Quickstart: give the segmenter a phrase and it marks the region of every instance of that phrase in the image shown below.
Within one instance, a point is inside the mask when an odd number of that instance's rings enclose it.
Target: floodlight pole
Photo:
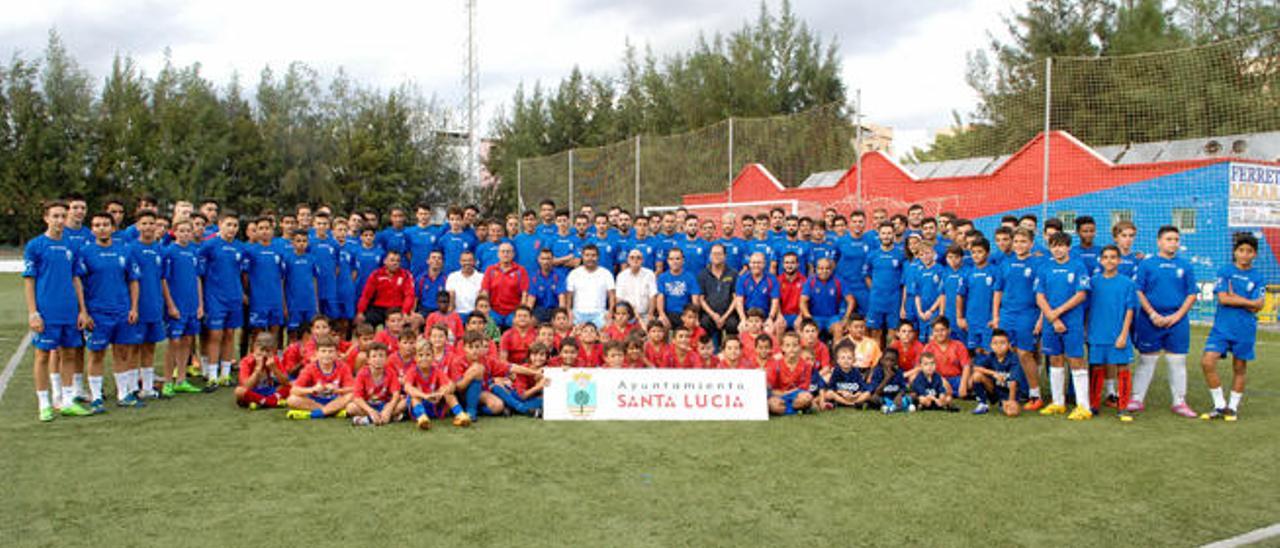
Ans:
[[[1050,142],[1051,120],[1051,102],[1052,58],[1045,58],[1045,92],[1043,162],[1042,201],[1040,218],[1042,222],[1048,218],[1047,210],[1049,199],[1050,169]]]
[[[862,113],[861,92],[860,88],[855,91],[855,166],[856,187],[855,192],[857,208],[860,209],[864,207],[863,202],[863,186],[861,156],[863,151],[862,142]]]
[[[474,197],[479,188],[480,180],[480,164],[479,159],[480,139],[478,125],[479,121],[478,70],[476,24],[477,17],[476,8],[477,0],[467,0],[467,10],[468,24],[466,69],[467,87],[467,120],[468,144],[466,165],[469,188],[468,195]]]
[[[734,157],[734,121],[733,117],[729,117],[728,122],[728,138],[727,142],[728,150],[728,168],[727,172],[728,176],[727,196],[729,204],[733,202]]]
[[[635,210],[639,215],[640,207],[641,169],[641,162],[640,158],[641,150],[641,143],[640,145],[641,136],[637,133],[635,140],[635,185],[634,189],[635,201]]]
[[[524,211],[525,209],[522,192],[522,163],[523,159],[517,159],[517,194],[518,210]]]

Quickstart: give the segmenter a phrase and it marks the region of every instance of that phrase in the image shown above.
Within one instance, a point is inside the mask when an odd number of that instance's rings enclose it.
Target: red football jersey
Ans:
[[[429,367],[425,370],[420,367],[413,365],[406,370],[404,377],[404,385],[413,387],[425,393],[429,394],[438,390],[442,387],[449,384],[451,381],[443,368],[434,366]]]
[[[811,362],[802,358],[794,367],[787,366],[783,357],[776,357],[769,362],[766,368],[766,380],[770,389],[783,392],[787,392],[798,389],[809,390],[813,367]]]
[[[963,367],[969,364],[969,357],[966,347],[957,341],[949,340],[945,347],[932,342],[924,347],[924,351],[934,354],[938,374],[946,377],[961,376]]]
[[[603,332],[606,339],[614,341],[625,341],[630,334],[638,329],[638,325],[634,322],[630,322],[620,329],[616,324],[611,323],[604,328]]]
[[[898,351],[899,367],[905,372],[913,369],[918,365],[919,356],[924,352],[924,345],[918,341],[913,341],[904,347],[901,341],[896,340],[890,343],[890,349]]]
[[[424,329],[424,335],[429,337],[431,328],[437,324],[443,324],[448,329],[451,336],[451,340],[461,340],[464,334],[464,325],[459,315],[455,312],[451,312],[447,314],[443,314],[438,311],[430,313],[425,320]]]
[[[391,401],[393,395],[399,393],[401,388],[397,373],[389,369],[385,370],[379,379],[375,379],[369,367],[361,370],[355,379],[354,394],[356,398],[362,399],[369,403],[385,403]]]
[[[589,367],[591,368],[603,366],[603,346],[601,343],[589,344],[580,344],[577,362],[579,367]]]
[[[670,358],[668,362],[670,368],[687,369],[698,369],[703,367],[701,357],[695,350],[691,349],[682,355],[678,349],[672,348],[670,354]]]
[[[668,367],[671,359],[671,346],[668,342],[657,345],[647,341],[644,346],[644,358],[648,367],[652,367],[663,368]]]
[[[526,329],[524,333],[513,327],[503,334],[500,340],[500,349],[506,352],[508,361],[517,364],[525,364],[528,360],[528,349],[536,340],[537,330],[531,327]]]
[[[820,341],[815,341],[814,347],[810,349],[814,355],[815,366],[824,369],[832,366],[832,364],[829,349],[826,344]]]
[[[332,386],[336,388],[351,388],[354,380],[350,370],[344,362],[334,362],[332,369],[327,373],[322,370],[317,363],[311,363],[305,366],[294,384],[299,387],[306,388],[318,385]],[[332,395],[330,391],[326,389],[316,393],[320,395]]]
[[[384,329],[379,331],[375,334],[374,341],[382,343],[388,347],[388,351],[391,355],[397,353],[399,348],[398,337],[393,336]]]
[[[782,314],[791,315],[795,315],[800,313],[800,299],[806,279],[804,275],[797,272],[790,279],[785,273],[778,276],[780,287],[780,299],[779,306]]]
[[[273,356],[268,358],[268,365],[273,370],[263,377],[259,382],[257,386],[249,386],[248,383],[253,374],[255,366],[255,357],[251,354],[246,356],[240,361],[238,377],[239,381],[239,386],[250,389],[259,388],[271,388],[278,387],[280,384],[273,373],[278,372],[285,372],[280,360]]]

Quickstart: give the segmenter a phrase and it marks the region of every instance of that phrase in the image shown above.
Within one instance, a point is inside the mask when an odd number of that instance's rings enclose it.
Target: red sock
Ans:
[[[240,398],[240,403],[246,406],[251,403],[255,403],[260,405],[264,405],[265,398],[259,394],[251,390],[245,392]]]
[[[1090,393],[1090,409],[1100,409],[1105,379],[1105,368],[1101,367],[1089,367]]]
[[[265,407],[277,407],[278,405],[279,399],[278,395],[274,394],[263,399],[261,404]]]
[[[1127,368],[1123,368],[1118,371],[1117,376],[1118,408],[1122,410],[1126,409],[1131,401],[1132,385],[1131,371]]]

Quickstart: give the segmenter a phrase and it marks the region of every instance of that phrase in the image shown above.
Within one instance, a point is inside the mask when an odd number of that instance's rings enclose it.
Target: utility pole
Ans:
[[[466,160],[466,174],[468,189],[467,194],[473,198],[478,191],[480,183],[480,170],[479,151],[480,147],[479,122],[479,81],[477,51],[477,34],[476,29],[477,17],[476,8],[477,0],[467,0],[467,9],[468,25],[466,71],[467,89],[467,122],[468,144]]]

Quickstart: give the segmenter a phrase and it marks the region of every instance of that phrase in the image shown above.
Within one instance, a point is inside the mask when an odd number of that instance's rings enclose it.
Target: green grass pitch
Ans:
[[[1238,424],[1179,419],[1167,411],[1169,395],[1162,370],[1153,382],[1148,410],[1130,425],[1117,422],[1112,411],[1084,424],[1057,418],[918,414],[907,416],[845,411],[751,423],[546,423],[525,418],[485,419],[466,432],[443,424],[427,434],[404,424],[377,429],[350,427],[346,421],[286,421],[280,411],[246,412],[233,407],[230,390],[154,403],[143,411],[112,409],[106,416],[37,423],[28,351],[0,404],[0,541],[4,546],[495,545],[904,545],[1195,545],[1235,535],[1280,521],[1280,353],[1280,336],[1263,335]],[[20,280],[14,275],[0,276],[0,360],[7,361],[25,332]],[[1208,398],[1198,366],[1190,367],[1190,404],[1206,411]],[[1206,333],[1196,329],[1193,360]]]

